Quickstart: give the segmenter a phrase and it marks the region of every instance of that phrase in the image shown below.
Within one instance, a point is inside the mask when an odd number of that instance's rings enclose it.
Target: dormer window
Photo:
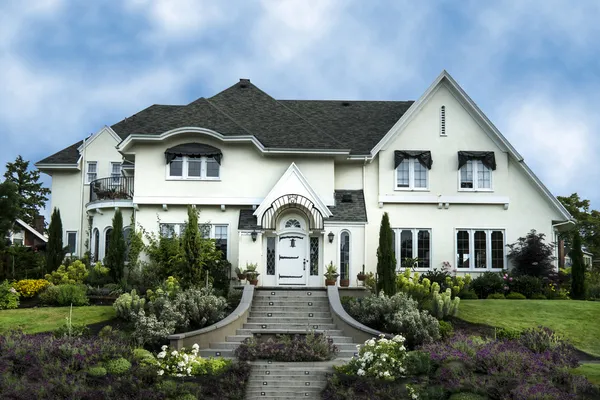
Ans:
[[[165,155],[167,163],[167,179],[211,180],[220,180],[220,166],[222,158],[222,154],[220,150],[212,146],[199,143],[186,143],[170,148],[165,151]]]
[[[407,151],[395,150],[395,186],[396,190],[428,190],[428,171],[432,165],[432,160],[430,151]]]
[[[495,157],[494,152],[470,151],[458,151],[459,169],[459,190],[466,191],[492,191],[492,171],[496,169]]]

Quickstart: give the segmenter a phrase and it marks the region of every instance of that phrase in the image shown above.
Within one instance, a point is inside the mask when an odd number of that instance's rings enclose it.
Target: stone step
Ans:
[[[316,322],[310,323],[261,323],[251,322],[243,324],[243,328],[246,329],[261,331],[271,331],[276,330],[276,333],[302,333],[308,331],[313,331],[332,330],[336,329],[336,325],[330,322],[328,323],[320,323]]]
[[[294,371],[303,371],[307,370],[322,371],[330,371],[334,365],[335,366],[343,364],[343,361],[336,359],[328,361],[314,361],[290,362],[259,360],[250,362],[252,368],[258,371],[267,369],[281,371],[285,370]]]
[[[297,388],[301,390],[305,390],[319,388],[322,390],[326,385],[326,380],[320,381],[278,381],[256,380],[251,380],[247,385],[247,391],[265,389],[273,390],[271,389],[275,388],[279,388],[283,390],[289,389],[294,390]]]
[[[205,358],[212,357],[221,357],[230,359],[235,358],[234,351],[233,349],[224,349],[210,348],[208,349],[203,349],[199,350],[199,352],[200,356]]]
[[[242,343],[236,342],[213,342],[215,343],[210,343],[209,349],[206,350],[214,349],[233,350],[237,349],[240,345]]]
[[[329,324],[333,324],[333,319],[331,318],[304,317],[295,318],[291,317],[281,317],[277,318],[271,317],[256,317],[252,316],[247,319],[247,323],[255,323],[266,324],[279,323],[277,324],[315,325],[324,323]]]
[[[340,352],[341,351],[351,351],[354,353],[358,351],[357,347],[358,345],[354,343],[336,343],[334,340],[334,343]]]
[[[278,398],[287,397],[303,398],[305,399],[309,396],[314,396],[319,395],[323,388],[310,386],[306,387],[284,388],[269,388],[267,386],[260,388],[248,388],[246,391],[246,398],[257,396],[255,397],[263,398],[266,396],[270,396]]]
[[[327,298],[327,292],[324,290],[256,290],[254,294],[254,298],[272,298],[285,297],[308,298]]]
[[[249,312],[284,312],[282,313],[291,312],[322,312],[331,313],[330,309],[328,305],[318,306],[316,305],[310,306],[306,305],[290,306],[270,306],[266,305],[264,306],[252,306]]]
[[[289,379],[312,381],[322,381],[326,380],[326,370],[318,371],[304,370],[306,371],[290,370],[274,370],[272,371],[267,369],[263,370],[253,370],[250,375],[251,379],[270,380],[291,380]]]
[[[254,336],[252,335],[234,335],[230,336],[227,336],[226,339],[227,342],[235,342],[240,343],[249,338],[251,338]]]
[[[285,297],[283,298],[276,298],[272,299],[260,298],[254,298],[251,306],[312,306],[310,307],[317,306],[329,306],[328,298],[310,298],[306,299],[296,298],[289,298]]]
[[[260,311],[250,310],[250,318],[315,318],[325,318],[332,319],[331,313],[327,311],[328,312],[318,312],[310,310],[306,311],[302,310],[298,311],[290,311],[286,312],[276,311]]]
[[[354,350],[341,350],[337,353],[336,358],[350,359],[356,356],[358,356],[358,351],[355,347]]]
[[[326,335],[333,336],[344,336],[344,332],[335,328],[319,329],[308,329],[305,326],[297,328],[293,329],[285,328],[270,328],[266,329],[258,327],[259,328],[245,328],[236,330],[236,335],[251,335],[264,333],[275,334],[305,334],[309,332],[313,331],[317,333],[322,333]]]

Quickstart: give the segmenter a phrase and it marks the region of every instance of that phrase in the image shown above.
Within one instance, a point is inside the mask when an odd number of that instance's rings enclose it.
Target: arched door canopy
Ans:
[[[311,200],[304,196],[297,194],[287,194],[282,196],[281,196],[272,202],[271,205],[263,214],[261,222],[262,229],[269,230],[275,230],[278,218],[283,212],[291,210],[298,212],[305,216],[309,226],[309,230],[324,230],[323,216],[319,210]]]

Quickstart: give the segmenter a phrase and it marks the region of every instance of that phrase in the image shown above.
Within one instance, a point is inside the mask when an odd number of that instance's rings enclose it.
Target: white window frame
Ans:
[[[494,174],[492,169],[488,167],[490,171],[490,188],[479,188],[478,185],[479,184],[478,179],[478,170],[479,160],[468,160],[466,163],[471,162],[473,167],[473,188],[461,188],[461,174],[462,168],[463,168],[468,164],[466,164],[458,170],[458,191],[473,192],[493,192],[494,184],[493,176]]]
[[[460,272],[483,272],[487,271],[498,272],[508,268],[507,260],[508,262],[506,243],[506,228],[454,228],[454,246],[453,265],[456,270]],[[457,235],[458,231],[469,231],[469,251],[470,261],[474,260],[475,240],[474,235],[476,231],[484,231],[486,234],[486,268],[476,268],[473,261],[469,263],[469,268],[458,268],[457,262],[456,260],[458,252],[458,244]],[[495,231],[500,231],[503,235],[503,246],[502,246],[504,253],[503,260],[504,268],[491,268],[492,262],[491,258],[492,256],[492,233]]]
[[[98,165],[97,161],[88,161],[86,164],[86,177],[85,184],[88,185],[93,181],[97,179],[98,179]],[[92,172],[95,174],[95,178],[91,180],[89,178],[90,170],[89,172],[90,165],[94,165],[95,167],[95,172]]]
[[[229,224],[225,223],[199,223],[199,227],[203,225],[207,225],[210,226],[209,239],[216,239],[215,228],[217,226],[226,227],[227,237],[227,250],[226,259],[228,260],[231,253],[231,233]],[[173,231],[176,236],[180,237],[183,233],[183,228],[185,225],[185,223],[177,222],[163,222],[161,221],[159,225],[159,235],[161,232],[161,225],[173,225]]]
[[[182,156],[182,176],[170,176],[170,163],[166,164],[166,180],[181,180],[204,181],[221,181],[221,166],[219,163],[219,176],[215,177],[206,177],[207,169],[207,160],[209,157],[194,157]],[[201,162],[201,176],[197,177],[192,175],[192,177],[188,176],[188,163],[189,159],[200,160]]]
[[[111,161],[110,164],[110,173],[111,183],[116,184],[120,183],[120,180],[122,176],[122,164],[121,162]],[[116,165],[120,166],[119,167],[119,172],[117,173],[113,172]],[[116,177],[116,182],[115,180]]]
[[[412,231],[412,250],[413,258],[418,257],[418,231],[429,231],[429,246],[430,256],[429,260],[430,266],[429,268],[424,268],[418,267],[413,270],[420,271],[428,271],[432,269],[433,265],[433,228],[393,228],[395,241],[394,246],[396,261],[396,271],[403,272],[401,271],[402,265],[402,259],[400,258],[401,240],[401,235],[400,237],[402,231]]]
[[[68,254],[77,256],[78,254],[78,231],[76,230],[69,230],[65,232],[65,241],[67,245],[68,248],[69,244],[69,235],[71,234],[75,234],[75,248],[73,252],[71,253],[66,253]]]
[[[418,159],[410,157],[412,158],[406,158],[401,162],[409,162],[409,187],[402,187],[398,186],[398,169],[400,165],[394,169],[394,187],[396,191],[429,191],[430,178],[429,175],[429,170],[427,167],[423,167],[426,172],[426,177],[427,183],[426,187],[414,187],[414,180],[415,172],[414,167],[415,163],[419,163]]]

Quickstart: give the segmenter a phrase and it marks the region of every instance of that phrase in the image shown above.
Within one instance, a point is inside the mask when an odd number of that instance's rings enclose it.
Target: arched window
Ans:
[[[131,228],[132,227],[128,226],[123,229],[123,235],[126,247],[125,248],[125,260],[129,259],[128,258],[130,246],[130,238]]]
[[[446,110],[444,105],[442,105],[440,109],[440,135],[442,136],[446,136]]]
[[[104,252],[103,256],[106,257],[107,253],[108,255],[110,240],[110,236],[112,232],[113,229],[111,228],[107,228],[105,232],[105,237]]]
[[[301,228],[301,226],[300,222],[296,219],[291,219],[287,221],[285,225],[285,228]]]
[[[99,230],[96,228],[94,228],[92,236],[93,244],[92,243],[93,249],[93,261],[97,262],[99,259],[99,253],[100,239]]]
[[[349,279],[349,273],[350,251],[350,235],[348,231],[343,231],[340,235],[340,280]]]

